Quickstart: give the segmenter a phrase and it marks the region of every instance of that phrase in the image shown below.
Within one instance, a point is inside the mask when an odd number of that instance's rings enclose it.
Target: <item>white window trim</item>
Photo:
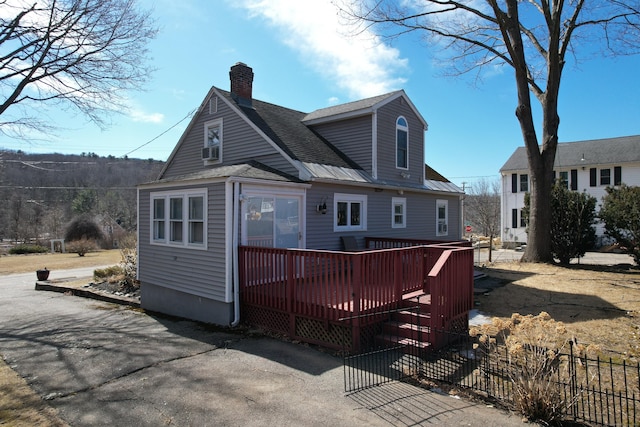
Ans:
[[[214,114],[218,112],[218,97],[216,96],[212,96],[209,101],[209,114]]]
[[[218,159],[214,160],[208,159],[203,159],[204,165],[213,164],[217,164],[222,162],[223,156],[224,137],[223,122],[223,118],[219,118],[214,120],[208,121],[204,123],[203,144],[203,148],[208,147],[208,129],[211,127],[219,127],[220,131],[219,130],[220,137],[219,152]]]
[[[408,120],[404,116],[400,116],[396,118],[395,127],[395,137],[396,141],[395,148],[396,148],[395,153],[395,165],[397,169],[405,170],[409,170],[409,131]],[[398,166],[398,130],[404,130],[406,133],[406,167],[402,167]],[[407,125],[406,127],[398,124],[399,119],[403,119]]]
[[[610,186],[613,179],[611,171],[611,168],[600,168],[599,171],[599,178],[597,182],[598,186]],[[605,184],[603,184],[603,171],[606,171],[604,170],[608,171],[608,175],[607,180],[608,178],[609,183]]]
[[[153,245],[175,247],[181,247],[190,249],[205,250],[207,249],[208,234],[207,191],[204,187],[198,189],[194,189],[174,191],[162,191],[150,193],[150,244]],[[189,243],[189,226],[190,222],[189,215],[189,198],[195,196],[203,196],[203,243]],[[182,230],[183,242],[178,242],[170,241],[170,199],[181,198],[183,203],[182,206],[183,215],[182,222]],[[165,205],[164,232],[164,239],[160,240],[154,239],[154,201],[159,199],[164,200]]]
[[[335,193],[333,199],[333,205],[334,219],[333,217],[334,232],[351,231],[367,231],[367,195],[339,193]],[[360,203],[361,207],[361,212],[360,225],[356,226],[347,225],[345,226],[337,226],[338,218],[337,219],[338,211],[338,202],[355,203]],[[350,220],[350,214],[349,216],[349,222]]]
[[[436,200],[436,212],[435,218],[436,232],[436,236],[446,236],[449,234],[448,231],[448,200]],[[446,232],[440,232],[440,225],[439,210],[441,206],[445,206],[445,215],[444,224],[446,228]]]
[[[528,174],[520,174],[519,177],[518,188],[518,192],[528,192],[529,190],[529,178]],[[522,177],[525,177],[524,184],[525,184],[525,188],[524,190],[522,189],[523,185],[523,182]]]
[[[392,199],[391,220],[391,224],[392,228],[406,228],[407,207],[406,206],[406,198],[393,197]],[[395,209],[398,205],[402,206],[402,223],[398,225],[395,221]]]

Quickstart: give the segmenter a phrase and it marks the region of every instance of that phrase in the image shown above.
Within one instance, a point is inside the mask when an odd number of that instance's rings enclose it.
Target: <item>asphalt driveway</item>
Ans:
[[[59,411],[59,416],[72,426],[127,425],[220,426],[264,426],[365,425],[369,426],[414,425],[522,426],[521,418],[490,407],[400,383],[395,383],[346,396],[343,392],[342,359],[306,346],[246,333],[232,333],[189,321],[156,316],[118,305],[57,293],[34,290],[34,274],[25,275],[0,276],[0,352],[11,367],[28,381],[33,390]]]

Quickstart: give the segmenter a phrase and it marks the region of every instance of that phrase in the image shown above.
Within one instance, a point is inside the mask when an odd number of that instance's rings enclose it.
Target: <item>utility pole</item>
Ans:
[[[466,194],[462,195],[461,204],[461,222],[462,232],[461,236],[465,236],[466,225],[465,220],[465,214],[464,216],[465,210],[465,202]],[[464,194],[465,191],[466,181],[462,181],[462,188]]]

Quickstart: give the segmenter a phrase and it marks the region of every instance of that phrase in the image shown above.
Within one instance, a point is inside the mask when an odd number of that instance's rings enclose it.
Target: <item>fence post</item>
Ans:
[[[394,292],[393,301],[398,305],[392,308],[397,308],[402,300],[403,292],[403,264],[402,259],[403,255],[403,251],[394,251]]]
[[[570,339],[569,342],[570,353],[569,358],[569,368],[570,382],[569,386],[570,390],[570,407],[568,408],[573,419],[575,421],[577,417],[576,409],[575,407],[577,399],[577,384],[575,360],[574,355],[574,351],[573,347],[574,343],[573,339]]]
[[[360,315],[361,307],[362,285],[362,264],[361,266],[362,259],[361,255],[357,253],[354,253],[350,255],[352,266],[352,287],[353,309],[353,316],[355,319],[352,329],[352,351],[356,352],[360,351],[360,327],[361,319]]]
[[[295,323],[296,315],[294,311],[295,285],[295,276],[294,259],[292,251],[287,251],[285,259],[286,265],[286,298],[287,300],[286,305],[289,316],[289,336],[294,337],[296,336],[296,330]]]

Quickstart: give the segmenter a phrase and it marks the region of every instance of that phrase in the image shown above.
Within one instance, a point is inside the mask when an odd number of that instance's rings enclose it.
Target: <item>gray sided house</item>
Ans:
[[[211,88],[171,154],[158,180],[139,186],[139,278],[142,284],[141,305],[146,309],[226,326],[238,321],[238,245],[342,251],[341,236],[352,236],[363,249],[365,236],[451,241],[461,239],[460,203],[463,192],[424,163],[426,122],[403,90],[307,113],[252,99],[253,70],[239,62],[230,71],[231,91]]]

